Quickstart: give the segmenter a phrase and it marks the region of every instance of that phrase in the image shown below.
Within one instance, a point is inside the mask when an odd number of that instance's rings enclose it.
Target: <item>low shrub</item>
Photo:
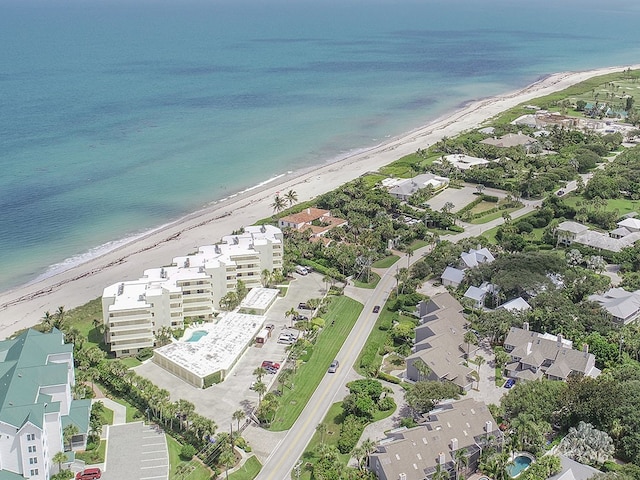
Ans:
[[[402,380],[394,376],[381,371],[377,373],[377,378],[388,382],[396,384],[401,384]]]

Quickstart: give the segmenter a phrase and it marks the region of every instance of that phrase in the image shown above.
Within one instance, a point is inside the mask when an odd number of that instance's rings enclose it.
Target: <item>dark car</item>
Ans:
[[[298,309],[304,310],[308,310],[310,309],[306,303],[299,303],[298,305]]]
[[[301,315],[297,315],[294,317],[294,321],[307,321],[309,320],[307,316]]]
[[[379,313],[381,307],[379,305],[375,305],[373,309],[373,313]]]
[[[93,480],[100,479],[101,477],[101,472],[100,468],[88,468],[76,474],[76,480]]]
[[[505,382],[504,387],[505,388],[509,389],[511,388],[515,385],[516,381],[515,379],[511,378],[510,378]]]

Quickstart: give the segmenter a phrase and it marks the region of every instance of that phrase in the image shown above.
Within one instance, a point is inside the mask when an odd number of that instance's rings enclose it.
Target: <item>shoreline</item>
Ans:
[[[44,274],[30,282],[0,293],[0,340],[19,330],[39,323],[45,311],[54,311],[59,305],[71,309],[101,296],[105,287],[119,281],[140,278],[144,269],[168,264],[174,257],[185,254],[201,245],[216,243],[225,234],[273,214],[270,205],[276,192],[294,189],[302,203],[371,171],[375,171],[397,159],[434,143],[445,136],[451,137],[476,126],[502,112],[525,101],[559,91],[592,77],[621,71],[627,68],[638,69],[640,65],[628,65],[573,72],[562,72],[543,76],[521,89],[500,95],[463,102],[456,110],[441,116],[426,124],[371,147],[359,148],[318,165],[274,175],[265,181],[208,204],[202,208],[180,218],[127,239],[116,240],[112,243],[124,242],[111,250],[48,276]],[[90,250],[58,264],[86,255]]]

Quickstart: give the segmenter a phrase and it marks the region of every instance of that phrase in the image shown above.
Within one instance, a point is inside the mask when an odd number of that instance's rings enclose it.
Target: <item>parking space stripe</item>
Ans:
[[[144,467],[139,467],[142,469],[146,469],[159,468],[168,467],[168,465],[158,465],[154,466]]]

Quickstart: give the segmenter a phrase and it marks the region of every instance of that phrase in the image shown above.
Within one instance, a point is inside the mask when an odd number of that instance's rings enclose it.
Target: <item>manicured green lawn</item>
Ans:
[[[640,212],[640,200],[635,200],[619,198],[620,199],[608,199],[607,204],[604,208],[605,211],[613,211],[617,210],[620,216],[634,211],[636,212]],[[567,196],[564,200],[565,203],[576,208],[578,203],[588,204],[589,201],[578,195]]]
[[[113,423],[114,414],[113,410],[110,409],[106,407],[105,406],[101,414],[100,418],[102,425],[112,425]]]
[[[87,340],[88,343],[99,346],[103,349],[105,349],[104,339],[100,331],[93,325],[94,319],[102,320],[102,311],[101,296],[85,304],[70,310],[66,312],[64,317],[65,323],[78,329]]]
[[[481,213],[489,210],[493,208],[496,208],[497,204],[494,202],[492,202],[483,201],[471,208],[472,209],[468,212],[473,215]]]
[[[182,446],[179,442],[169,435],[166,435],[169,457],[170,466],[169,475],[169,479],[182,478],[186,478],[182,475],[178,476],[177,469],[180,465],[185,463],[180,457],[180,453]],[[192,462],[193,466],[193,471],[188,476],[189,480],[208,480],[211,478],[211,474],[208,469],[203,466],[200,462],[194,461],[196,462]]]
[[[377,261],[372,264],[372,267],[376,268],[380,268],[382,269],[391,267],[394,264],[398,261],[399,257],[399,256],[395,255],[391,255],[389,256],[381,259]]]
[[[374,289],[380,281],[380,276],[372,271],[369,276],[369,282],[367,283],[362,281],[356,280],[354,280],[354,285],[357,287],[361,288]]]
[[[126,421],[127,423],[144,419],[144,414],[135,407],[129,403],[125,400],[118,398],[111,398],[116,402],[126,407]]]
[[[304,408],[320,382],[326,373],[328,368],[345,341],[363,308],[362,304],[350,298],[342,296],[333,299],[325,316],[326,325],[318,338],[308,361],[299,368],[291,382],[295,385],[293,390],[284,389],[280,402],[280,406],[270,428],[275,431],[281,431],[291,428]]]
[[[246,460],[242,467],[238,470],[229,475],[229,480],[253,480],[258,474],[263,467],[255,455]]]
[[[126,357],[120,359],[121,362],[126,365],[127,368],[133,368],[138,366],[142,364],[137,358],[133,357]]]
[[[524,207],[514,207],[516,208],[511,208],[503,210],[498,211],[490,214],[485,215],[479,218],[474,219],[469,223],[476,224],[482,224],[487,223],[498,218],[502,217],[503,213],[508,212],[506,213],[511,213],[520,209]]]

